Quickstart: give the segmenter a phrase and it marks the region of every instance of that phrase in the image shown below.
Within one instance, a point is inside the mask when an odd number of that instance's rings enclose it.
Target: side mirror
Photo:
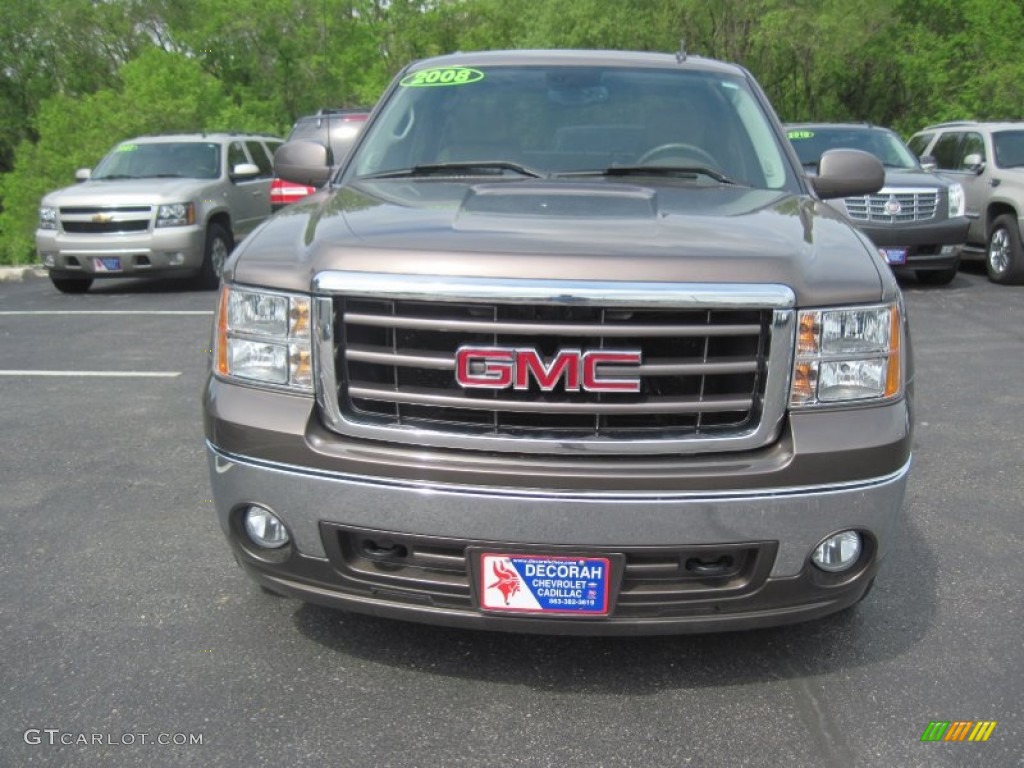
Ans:
[[[873,194],[883,187],[885,177],[884,168],[879,160],[872,154],[857,149],[833,149],[823,153],[819,161],[818,174],[810,179],[813,188],[822,199],[828,199]]]
[[[277,177],[295,183],[319,188],[327,182],[331,174],[327,148],[322,144],[312,141],[299,140],[285,143],[276,150],[274,157],[274,172]]]
[[[260,175],[260,170],[257,165],[250,163],[242,163],[234,166],[231,173],[231,179],[246,178],[252,178]]]
[[[977,174],[982,172],[985,167],[985,162],[981,154],[977,153],[972,153],[965,156],[963,162],[963,167],[969,171]]]
[[[923,170],[930,172],[937,170],[937,162],[933,155],[924,155],[919,158]]]
[[[75,179],[77,183],[80,183],[86,181],[90,178],[91,174],[91,168],[81,168],[76,170],[75,175]]]

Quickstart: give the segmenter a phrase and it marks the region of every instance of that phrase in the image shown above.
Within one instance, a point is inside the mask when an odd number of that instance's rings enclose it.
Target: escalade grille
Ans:
[[[151,206],[118,206],[114,207],[61,207],[60,212],[61,227],[67,233],[89,233],[104,234],[113,233],[144,232],[149,229],[152,212]]]
[[[938,205],[939,195],[937,189],[912,190],[882,189],[876,194],[859,197],[847,197],[845,201],[848,214],[852,220],[894,224],[928,220],[935,217]]]
[[[628,435],[646,432],[685,434],[731,431],[748,427],[758,416],[757,404],[764,388],[765,352],[771,313],[755,310],[667,310],[518,306],[498,304],[463,304],[340,298],[335,303],[339,344],[336,363],[341,409],[347,418],[381,424],[512,436],[530,431],[575,438]],[[485,347],[534,348],[547,360],[562,348],[641,350],[640,393],[542,392],[534,380],[528,390],[464,390],[455,381],[455,352],[466,344]]]
[[[779,286],[754,289],[753,298],[724,300],[717,293],[701,302],[703,286],[632,284],[654,293],[631,302],[631,296],[588,295],[578,282],[544,283],[542,287],[565,286],[551,298],[533,300],[532,282],[508,280],[508,298],[501,284],[481,288],[482,281],[467,278],[470,296],[431,285],[420,294],[416,277],[404,278],[416,291],[395,289],[386,276],[362,277],[357,273],[329,273],[347,276],[337,281],[344,289],[319,304],[319,394],[328,426],[342,433],[409,444],[534,453],[597,450],[603,453],[670,453],[759,447],[773,439],[784,412],[792,346],[792,311],[778,309],[793,299],[790,291]],[[556,376],[541,387],[535,370],[515,387],[477,388],[460,386],[455,377],[459,348],[524,350],[549,371],[558,355],[588,355],[598,351],[628,350],[639,364],[597,366],[597,378],[628,378],[637,391],[588,391],[587,386],[567,386],[572,376]],[[371,295],[356,295],[352,287],[361,280],[382,287]],[[610,293],[630,290],[611,283]]]

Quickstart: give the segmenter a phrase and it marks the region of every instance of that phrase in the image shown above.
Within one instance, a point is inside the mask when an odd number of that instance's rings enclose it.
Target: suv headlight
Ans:
[[[195,221],[195,215],[193,203],[176,203],[172,204],[159,205],[157,213],[156,227],[184,226],[193,224]]]
[[[950,184],[948,191],[949,201],[949,207],[948,216],[951,218],[965,215],[965,194],[963,186],[960,183]]]
[[[39,210],[39,220],[38,227],[41,229],[57,229],[57,221],[58,215],[56,207],[46,206],[41,206]]]
[[[313,388],[310,336],[310,316],[311,300],[309,296],[242,288],[226,285],[221,290],[215,330],[214,371],[219,377],[249,383],[267,385],[301,393],[311,393]]]
[[[889,305],[800,311],[799,315],[797,347],[790,401],[792,407],[826,406],[895,398],[901,394],[903,385],[901,356],[902,308],[898,302]]]

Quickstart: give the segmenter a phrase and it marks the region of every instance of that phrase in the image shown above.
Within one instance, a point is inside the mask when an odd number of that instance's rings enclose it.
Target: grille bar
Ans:
[[[446,331],[516,335],[594,336],[596,329],[594,324],[563,324],[524,322],[496,322],[381,315],[369,315],[357,312],[345,312],[344,319],[345,324],[383,328]],[[652,325],[601,325],[598,332],[601,336],[618,338],[644,336],[665,337],[741,336],[760,333],[760,326],[749,324],[722,326]]]
[[[650,376],[700,375],[732,373],[747,373],[756,371],[757,365],[755,360],[732,361],[725,360],[696,363],[679,358],[667,358],[656,360],[630,368],[630,372]],[[343,351],[347,360],[395,366],[428,368],[439,370],[455,370],[455,360],[451,355],[440,353],[409,352],[400,350],[394,353],[362,345],[350,345]]]
[[[586,402],[562,402],[538,400],[527,401],[505,400],[498,403],[491,399],[458,394],[438,395],[424,388],[406,388],[401,391],[354,382],[348,386],[349,397],[392,403],[401,403],[484,411],[500,410],[513,413],[582,414],[685,414],[705,412],[725,412],[749,409],[753,403],[753,397],[742,398],[708,397],[703,399],[693,398],[648,398],[643,402],[616,403]]]

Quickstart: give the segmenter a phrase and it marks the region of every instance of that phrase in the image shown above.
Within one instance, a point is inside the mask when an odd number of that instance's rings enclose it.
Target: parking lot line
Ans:
[[[181,372],[108,371],[58,371],[36,370],[0,370],[0,376],[43,377],[107,377],[130,378],[171,378],[180,376]]]

